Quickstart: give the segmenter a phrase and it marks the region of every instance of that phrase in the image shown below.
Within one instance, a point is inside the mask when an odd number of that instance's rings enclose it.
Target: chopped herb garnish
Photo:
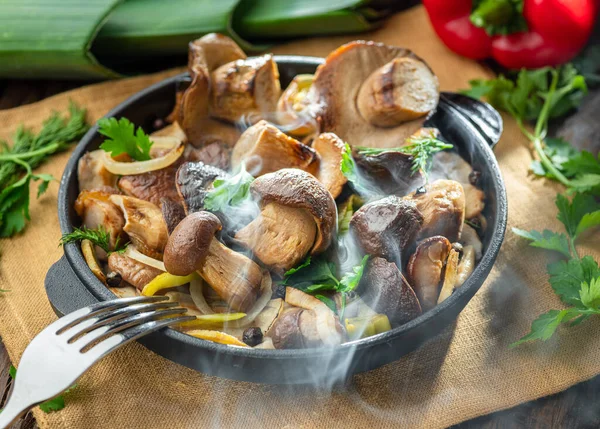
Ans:
[[[150,152],[153,143],[141,127],[138,127],[136,132],[134,124],[124,117],[119,120],[115,118],[104,118],[98,121],[98,132],[109,138],[101,144],[100,148],[109,153],[114,157],[122,154],[126,154],[136,161],[145,161],[151,159]]]
[[[125,250],[128,243],[121,244],[118,237],[116,241],[114,250],[111,250],[110,239],[110,234],[102,225],[96,229],[90,229],[85,226],[81,228],[74,228],[74,231],[63,235],[60,240],[60,245],[64,245],[69,243],[78,242],[86,239],[90,241],[95,245],[98,246],[108,253],[114,252],[121,253]]]
[[[213,183],[213,188],[206,196],[204,200],[204,206],[207,210],[216,211],[221,211],[228,206],[234,206],[238,205],[248,197],[250,186],[254,179],[252,175],[248,173],[242,164],[240,172],[230,178],[222,179],[216,179]]]

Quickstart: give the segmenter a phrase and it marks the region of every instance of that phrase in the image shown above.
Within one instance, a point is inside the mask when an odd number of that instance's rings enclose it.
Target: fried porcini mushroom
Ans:
[[[476,259],[481,259],[483,250],[483,246],[481,241],[477,232],[474,228],[469,225],[465,223],[463,227],[461,235],[460,242],[464,247],[470,247],[474,252]]]
[[[109,199],[114,204],[121,209],[125,220],[123,231],[127,233],[131,241],[140,252],[154,259],[162,259],[162,254],[166,244],[168,235],[167,227],[162,216],[161,208],[147,201],[132,197],[121,195],[112,195]]]
[[[168,233],[171,234],[177,225],[185,218],[186,214],[183,205],[179,202],[174,201],[170,199],[164,198],[160,201],[161,212],[166,225]]]
[[[442,236],[434,236],[426,239],[419,243],[414,254],[410,258],[407,267],[407,272],[410,283],[418,297],[423,311],[427,311],[435,306],[439,297],[442,277],[442,272],[447,259],[452,247],[450,241]]]
[[[457,276],[456,280],[455,287],[461,286],[467,279],[473,271],[475,264],[476,256],[476,252],[472,246],[464,246],[461,258],[457,268]]]
[[[141,291],[144,287],[147,284],[157,276],[163,273],[161,270],[151,267],[120,253],[114,252],[108,258],[108,264],[110,271],[114,272],[119,274],[123,280]]]
[[[271,124],[266,121],[261,120],[243,133],[232,151],[231,164],[235,171],[244,161],[246,170],[255,177],[285,168],[297,168],[315,174],[318,168],[318,156],[312,148],[287,135]]]
[[[310,103],[306,97],[313,81],[314,75],[310,74],[301,74],[295,76],[288,86],[282,93],[277,104],[277,121],[279,125],[285,128],[286,132],[294,136],[303,137],[308,135],[317,131],[317,124],[310,112]]]
[[[100,149],[91,152],[87,152],[79,159],[78,166],[78,182],[80,191],[91,190],[109,187],[116,188],[117,176],[111,173],[106,169],[102,160],[104,151]]]
[[[444,278],[443,282],[437,302],[438,305],[449,297],[450,297],[454,290],[457,285],[458,274],[458,270],[459,252],[453,248],[450,252],[447,258],[446,265],[444,271]]]
[[[337,215],[335,202],[332,196],[322,184],[310,174],[298,169],[283,169],[262,176],[254,180],[249,188],[251,193],[259,202],[262,211],[258,217],[236,233],[235,238],[241,245],[252,250],[257,258],[264,264],[279,274],[283,273],[300,262],[309,252],[314,255],[322,252],[328,248],[335,233]]]
[[[460,183],[464,189],[465,197],[465,218],[470,219],[479,215],[483,210],[485,206],[485,195],[483,191],[471,183],[474,171],[469,163],[462,158],[459,154],[449,151],[442,151],[435,154],[432,161],[432,168],[430,172],[430,177],[454,180]]]
[[[211,72],[223,65],[247,57],[234,41],[228,37],[218,34],[212,33],[189,43],[188,70],[192,80],[189,86],[181,96],[176,111],[176,118],[192,145],[199,147],[217,141],[227,142],[230,146],[236,141],[239,134],[235,127],[217,121],[209,117],[209,110],[211,87]]]
[[[75,202],[74,207],[76,212],[82,220],[82,225],[91,229],[96,229],[102,226],[109,234],[109,242],[112,250],[116,244],[117,240],[121,240],[123,235],[123,228],[125,224],[125,219],[119,207],[112,202],[109,198],[117,191],[113,188],[104,188],[99,189],[82,191]],[[106,253],[101,249],[97,250],[97,254],[100,259],[106,259]]]
[[[231,152],[231,148],[219,142],[212,142],[198,148],[191,145],[187,145],[184,152],[183,157],[185,161],[194,162],[202,162],[205,164],[226,170],[230,167]]]
[[[343,141],[333,133],[322,133],[315,138],[312,144],[312,148],[316,151],[319,157],[319,168],[316,174],[317,179],[323,184],[335,199],[340,195],[343,187],[347,182],[346,176],[342,173],[341,169],[342,155],[345,150],[345,145]]]
[[[228,178],[228,173],[216,167],[208,165],[202,162],[186,162],[180,166],[177,171],[175,181],[177,192],[181,197],[185,211],[188,214],[203,210],[204,206],[204,200],[214,180]]]
[[[176,201],[180,200],[180,197],[175,186],[174,187],[176,174],[181,162],[176,162],[165,168],[140,174],[122,176],[118,181],[118,188],[126,195],[148,201],[158,206],[160,205],[160,201],[164,198]]]
[[[377,154],[361,154],[360,151],[354,153],[354,158],[359,169],[363,173],[363,177],[368,181],[373,188],[377,189],[383,194],[392,194],[402,196],[417,189],[425,183],[423,175],[420,171],[416,172],[412,172],[413,162],[411,156],[397,151],[384,152]]]
[[[246,312],[255,304],[263,279],[263,274],[259,266],[247,257],[228,248],[215,237],[215,233],[221,229],[221,223],[215,215],[209,212],[201,211],[189,215],[180,222],[169,237],[165,250],[163,259],[166,268],[169,273],[180,276],[185,276],[197,271],[201,276],[230,307],[237,311]]]
[[[274,112],[281,92],[277,65],[270,54],[257,57],[238,60],[222,65],[211,73],[210,115],[215,118],[234,123],[242,121],[253,123]]]
[[[400,265],[402,258],[402,251],[412,244],[423,224],[423,216],[417,208],[415,204],[395,196],[389,196],[364,205],[354,213],[350,222],[350,228],[364,252],[372,256],[379,256]]]
[[[418,298],[413,290],[394,262],[390,262],[380,257],[375,257],[369,261],[364,274],[359,285],[362,300],[372,309],[379,314],[385,314],[391,322],[396,325],[404,324],[420,315],[421,313],[421,307]]]
[[[408,50],[373,42],[353,41],[340,47],[328,55],[324,64],[317,69],[312,86],[307,97],[315,107],[321,132],[331,131],[352,145],[375,147],[389,147],[396,146],[416,131],[421,128],[427,114],[435,108],[439,99],[438,80],[424,61]]]
[[[405,197],[406,201],[414,202],[424,218],[422,228],[419,234],[419,238],[425,238],[437,235],[442,235],[452,242],[459,241],[462,231],[465,218],[465,196],[463,188],[460,183],[452,180],[437,180],[425,186],[425,192],[418,190]]]

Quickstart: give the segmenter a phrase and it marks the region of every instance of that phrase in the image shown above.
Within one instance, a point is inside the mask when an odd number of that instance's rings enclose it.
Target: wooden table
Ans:
[[[485,428],[537,428],[541,429],[556,428],[600,428],[600,376],[589,381],[582,383],[556,395],[527,403],[508,410],[481,417],[455,426],[458,429]],[[85,84],[80,82],[34,81],[0,81],[0,109],[5,109],[37,101],[63,91]],[[600,147],[600,126],[597,120],[598,112],[600,112],[600,92],[590,96],[580,112],[563,127],[563,131],[584,126],[588,129],[588,136],[578,133],[581,140],[573,142],[577,145],[588,149]],[[0,338],[0,409],[4,406],[10,385],[10,379],[8,372],[11,364]],[[30,413],[25,418],[15,424],[12,429],[26,429],[37,428],[37,424]]]

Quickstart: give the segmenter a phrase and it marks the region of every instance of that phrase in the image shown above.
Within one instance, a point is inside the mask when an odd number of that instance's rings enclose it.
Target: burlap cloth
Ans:
[[[457,324],[402,360],[357,377],[348,389],[331,393],[229,381],[200,374],[155,355],[136,342],[107,357],[80,380],[75,391],[66,395],[67,407],[53,414],[33,411],[41,428],[180,428],[203,427],[370,427],[410,427],[439,428],[560,391],[600,373],[600,321],[597,317],[575,328],[563,329],[551,341],[509,349],[508,345],[526,332],[534,316],[561,305],[548,284],[545,268],[549,253],[529,247],[510,232],[510,227],[560,229],[553,201],[560,187],[546,181],[534,180],[527,174],[531,154],[513,121],[505,117],[505,133],[495,151],[505,178],[509,201],[509,228],[500,255],[488,280],[458,318]],[[0,335],[13,361],[17,363],[24,348],[37,333],[55,319],[42,286],[47,270],[63,253],[57,245],[60,235],[56,211],[57,184],[37,202],[32,188],[31,222],[23,235],[3,241],[0,262],[1,288],[12,290],[0,297]],[[409,47],[428,61],[440,79],[442,90],[465,88],[469,79],[490,76],[482,66],[452,54],[437,40],[421,7],[395,16],[383,28],[363,38]],[[8,137],[20,123],[37,128],[52,110],[65,111],[69,98],[88,108],[89,119],[94,121],[130,95],[165,77],[166,73],[88,86],[30,105],[0,112],[0,139]],[[322,56],[353,37],[347,36],[298,42],[274,49],[278,53]],[[39,169],[59,177],[69,156],[66,152]],[[600,248],[589,245],[583,252],[600,257]]]

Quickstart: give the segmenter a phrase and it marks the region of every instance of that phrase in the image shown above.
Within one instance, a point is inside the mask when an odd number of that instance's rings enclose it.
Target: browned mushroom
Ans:
[[[435,236],[425,239],[418,245],[416,250],[409,260],[407,267],[407,271],[410,282],[419,299],[421,306],[424,311],[431,309],[436,305],[440,291],[443,268],[451,249],[451,244],[445,237],[439,236]]]
[[[175,201],[181,200],[175,185],[175,177],[177,170],[180,166],[180,162],[176,162],[162,169],[140,174],[123,176],[119,179],[118,184],[119,189],[125,194],[136,198],[148,201],[158,206],[162,198],[166,198]]]
[[[417,189],[424,184],[424,178],[421,172],[412,172],[413,163],[412,157],[398,151],[391,151],[371,155],[356,153],[354,158],[364,180],[369,182],[370,188],[376,189],[382,194],[392,194],[402,196]]]
[[[444,278],[443,282],[437,302],[439,304],[448,298],[454,291],[455,287],[457,287],[458,274],[458,270],[459,252],[453,248],[451,249],[447,259],[446,264],[444,271]]]
[[[225,171],[213,166],[207,165],[202,162],[186,162],[177,170],[175,183],[177,190],[182,199],[184,208],[187,214],[203,210],[204,206],[204,200],[214,180],[229,177]]]
[[[231,163],[234,170],[240,167],[244,161],[246,170],[255,177],[285,168],[298,168],[315,175],[318,167],[318,156],[314,150],[282,132],[274,126],[263,120],[250,127],[244,132],[235,146],[232,153]]]
[[[317,329],[317,322],[315,312],[300,308],[292,307],[281,314],[276,320],[269,332],[275,349],[295,349],[309,347],[316,347],[322,345]]]
[[[162,259],[163,250],[167,242],[168,232],[159,207],[147,201],[132,197],[121,195],[112,195],[109,200],[121,209],[126,222],[123,229],[128,235],[131,241],[140,252],[155,259]]]
[[[480,239],[476,230],[469,225],[465,223],[463,227],[461,235],[460,242],[464,247],[470,246],[474,253],[476,259],[481,259],[482,255],[483,248],[482,243]]]
[[[255,219],[236,233],[235,238],[244,246],[253,250],[256,257],[266,265],[280,274],[299,263],[307,253],[318,254],[328,248],[334,235],[337,216],[335,202],[323,185],[311,175],[298,169],[284,169],[261,176],[254,180],[250,187],[250,191],[254,197],[258,199],[261,207],[261,214]]]
[[[231,151],[231,147],[228,146],[219,142],[206,143],[201,147],[197,148],[191,145],[187,145],[184,152],[183,157],[186,161],[195,162],[202,162],[205,164],[226,170],[230,167]]]
[[[370,260],[366,268],[365,273],[361,279],[359,290],[363,301],[368,305],[376,312],[387,316],[391,323],[399,325],[408,322],[421,314],[421,307],[415,293],[394,262],[390,262],[380,257],[375,257]]]
[[[310,91],[307,97],[318,110],[316,116],[321,125],[320,132],[331,131],[352,145],[375,147],[394,147],[421,128],[426,114],[435,108],[438,102],[439,96],[437,79],[425,62],[408,50],[373,42],[355,41],[342,46],[329,54],[323,65],[318,68]]]
[[[74,206],[77,213],[82,220],[82,225],[93,230],[101,226],[109,233],[110,239],[110,245],[113,249],[118,239],[122,239],[123,232],[123,228],[125,224],[125,218],[117,205],[110,201],[110,196],[117,191],[112,188],[101,188],[103,189],[91,191],[82,191],[75,202]],[[106,259],[106,253],[101,249],[97,250],[97,254],[100,259]]]
[[[117,176],[109,172],[105,167],[102,161],[104,150],[95,150],[84,154],[79,160],[78,165],[78,176],[79,190],[81,191],[98,189],[108,187],[116,187],[117,180]]]
[[[437,235],[441,235],[453,242],[458,241],[460,238],[465,217],[465,198],[464,191],[460,183],[450,180],[437,180],[405,197],[405,201],[411,201],[415,203],[418,210],[422,213],[424,220],[419,236],[421,238],[425,238]]]
[[[344,185],[348,180],[341,170],[342,155],[345,149],[345,145],[343,141],[333,133],[323,133],[316,137],[312,144],[312,148],[317,152],[320,161],[318,170],[316,174],[317,179],[325,186],[334,198],[337,198],[340,194]]]
[[[190,214],[180,222],[169,237],[164,254],[164,263],[168,272],[175,275],[185,276],[197,271],[203,278],[231,308],[240,311],[247,311],[255,304],[263,279],[263,274],[259,266],[247,257],[228,248],[215,238],[215,233],[222,228],[218,218],[211,213],[203,211]]]
[[[275,112],[277,103],[281,92],[279,80],[279,74],[277,66],[271,55],[267,55],[246,59],[242,59],[222,65],[211,73],[211,83],[210,115],[215,118],[235,123],[242,121],[253,123]]]
[[[111,253],[108,259],[108,265],[110,270],[120,274],[123,280],[140,290],[157,276],[163,273],[162,271],[144,264],[125,255],[115,252],[116,253]]]
[[[171,234],[175,228],[186,216],[185,211],[183,205],[179,202],[174,201],[170,199],[162,198],[160,204],[161,210],[163,218],[166,224],[168,233]]]
[[[402,252],[413,242],[423,223],[423,216],[417,208],[415,204],[395,196],[390,196],[364,205],[355,212],[350,222],[350,227],[355,235],[362,250],[367,254],[381,257],[393,262],[400,264],[402,259]]]
[[[457,276],[456,280],[455,287],[461,286],[467,279],[473,271],[475,265],[476,253],[472,246],[465,246],[463,249],[462,255],[458,264],[457,271]]]
[[[316,132],[318,127],[316,121],[312,116],[310,110],[310,103],[306,96],[312,84],[314,76],[310,74],[301,74],[295,76],[280,97],[277,106],[277,122],[289,134],[299,137],[303,137]]]

